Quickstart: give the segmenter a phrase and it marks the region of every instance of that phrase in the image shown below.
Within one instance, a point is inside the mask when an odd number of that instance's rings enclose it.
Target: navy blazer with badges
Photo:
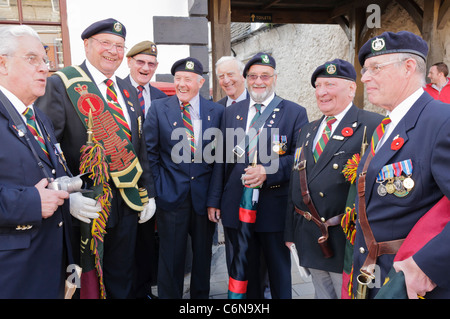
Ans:
[[[297,140],[297,148],[302,147],[306,162],[306,172],[308,187],[312,201],[319,215],[327,220],[332,217],[345,213],[347,195],[350,185],[342,173],[344,166],[353,155],[360,153],[365,128],[368,141],[374,130],[384,117],[378,114],[366,111],[352,105],[339,123],[316,164],[313,156],[314,142],[319,127],[324,117],[308,124],[303,127]],[[328,242],[334,254],[332,258],[324,258],[321,250],[317,241],[321,234],[320,230],[313,221],[309,221],[295,211],[294,206],[303,211],[310,211],[303,201],[298,169],[291,172],[291,182],[288,199],[288,205],[286,219],[285,240],[296,244],[301,266],[339,273],[343,271],[343,261],[345,246],[345,235],[340,225],[328,228],[329,234]],[[350,136],[341,132],[348,127],[354,132]]]
[[[386,141],[377,152],[370,163],[366,176],[366,207],[368,220],[375,238],[377,242],[387,241],[405,238],[414,225],[443,195],[450,197],[450,109],[448,105],[434,99],[427,93],[423,93],[397,125]],[[432,292],[426,294],[426,298],[450,298],[450,278],[447,273],[450,266],[450,225],[447,225],[442,232],[416,253],[413,257],[415,261],[430,279],[438,285]],[[381,197],[377,192],[377,175],[384,166],[401,162],[411,159],[412,167],[412,178],[415,183],[414,187],[406,196],[400,197],[390,194]],[[357,224],[354,259],[354,270],[357,275],[367,255],[367,249],[359,223]],[[381,285],[386,275],[392,266],[394,255],[383,255],[378,258],[376,263],[381,269]],[[398,149],[390,146],[395,137],[401,137],[405,143]],[[362,158],[358,170],[358,175],[362,168],[367,155]],[[370,296],[374,295],[377,289],[370,289]]]
[[[63,298],[66,267],[73,263],[72,252],[70,243],[71,221],[71,216],[69,212],[69,199],[57,209],[51,217],[43,219],[41,211],[41,201],[38,191],[34,186],[46,176],[38,163],[25,139],[17,129],[2,103],[0,103],[0,134],[2,138],[2,147],[0,151],[0,285],[0,298]],[[59,162],[54,150],[56,142],[51,123],[39,109],[34,108],[36,119],[43,133],[50,159],[45,154],[35,140],[31,132],[27,130],[27,134],[39,157],[40,161],[51,177],[55,178],[67,175],[65,169]]]
[[[176,209],[186,198],[190,191],[194,210],[198,215],[206,215],[206,196],[214,163],[210,157],[206,162],[204,157],[199,160],[198,156],[203,156],[208,153],[214,154],[217,134],[224,109],[222,105],[207,100],[200,95],[200,115],[202,126],[202,140],[197,143],[195,160],[191,160],[185,129],[182,119],[179,99],[176,95],[166,98],[154,100],[144,124],[144,129],[150,166],[153,173],[157,195],[156,199],[157,207],[166,210]],[[172,158],[173,150],[182,157]],[[188,150],[188,152],[183,152],[183,147]],[[204,135],[205,131],[209,134]]]
[[[52,75],[47,81],[46,94],[38,99],[35,104],[47,114],[52,121],[55,128],[55,134],[59,142],[67,160],[70,169],[74,175],[79,175],[80,149],[86,142],[87,138],[86,129],[68,96],[65,86],[60,77],[56,75]],[[139,104],[136,91],[129,82],[117,77],[117,85],[121,92],[127,91],[129,94],[122,94],[124,100],[130,117],[130,126],[133,146],[142,168],[143,172],[138,182],[138,186],[143,186],[147,189],[149,198],[155,197],[153,179],[149,167],[146,154],[144,137],[139,132],[138,118],[143,116]],[[108,226],[114,226],[118,219],[118,211],[113,205],[108,222]],[[113,183],[110,183],[113,193],[113,198],[121,199],[119,194]],[[84,61],[80,66],[83,71],[92,79]],[[128,213],[135,213],[135,211],[126,209]]]
[[[270,163],[262,163],[262,165],[272,167],[279,166],[275,173],[267,174],[267,179],[260,191],[255,229],[259,232],[272,232],[284,230],[287,196],[290,174],[296,142],[299,131],[308,121],[305,108],[293,102],[283,99],[264,124],[267,135],[260,135],[260,143],[266,143],[268,152],[272,150],[272,142],[273,134],[286,137],[287,152],[282,155],[275,154]],[[208,196],[208,207],[220,208],[222,222],[225,227],[238,228],[239,222],[239,206],[243,188],[241,176],[248,165],[248,158],[244,164],[238,161],[231,163],[232,155],[232,148],[240,142],[237,133],[231,141],[227,140],[226,131],[231,128],[241,129],[245,132],[247,121],[250,99],[246,99],[227,107],[221,125],[221,129],[225,138],[223,144],[225,148],[223,161],[214,167],[213,179]],[[258,163],[261,163],[261,154],[258,154]],[[268,141],[262,141],[265,137]]]

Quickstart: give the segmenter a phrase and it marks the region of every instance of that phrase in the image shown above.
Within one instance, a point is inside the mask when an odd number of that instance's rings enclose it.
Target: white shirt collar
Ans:
[[[94,80],[94,84],[95,83],[98,85],[96,86],[104,84],[104,80],[108,78],[96,68],[86,59],[86,64],[87,68]],[[114,80],[113,81],[115,86],[117,86],[117,80],[115,75],[114,75],[108,79]]]

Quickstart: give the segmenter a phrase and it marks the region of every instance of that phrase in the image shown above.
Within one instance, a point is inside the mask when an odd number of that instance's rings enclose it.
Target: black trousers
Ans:
[[[283,232],[254,232],[249,245],[249,262],[247,274],[248,274],[247,299],[264,299],[264,291],[267,281],[267,273],[269,278],[271,295],[273,299],[292,299],[292,293],[291,264],[289,249],[285,246],[283,238]],[[236,247],[238,245],[237,234],[238,230],[236,229],[225,227],[224,230],[227,237],[226,244]],[[226,249],[227,255],[227,264],[231,265],[233,248]]]
[[[205,210],[205,215],[196,214],[193,210],[191,197],[189,193],[187,198],[183,204],[173,211],[168,211],[158,208],[156,215],[159,238],[159,257],[157,281],[158,287],[158,296],[162,299],[182,299],[183,293],[185,262],[188,238],[189,234],[191,238],[192,248],[192,262],[190,288],[190,297],[193,299],[209,299],[210,283],[211,255],[212,255],[212,242],[215,229],[215,223],[210,222]]]

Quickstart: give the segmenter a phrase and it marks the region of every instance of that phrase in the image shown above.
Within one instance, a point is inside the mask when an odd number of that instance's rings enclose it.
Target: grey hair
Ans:
[[[237,65],[239,71],[242,75],[245,65],[240,60],[233,56],[222,56],[216,63],[215,65],[216,69],[216,76],[217,74],[217,67],[221,64],[225,62],[231,61],[235,61]]]
[[[409,59],[412,59],[416,61],[416,66],[415,73],[417,76],[419,80],[421,86],[425,86],[426,82],[425,78],[426,76],[427,69],[426,65],[426,61],[421,57],[417,55],[408,53],[399,53],[395,55],[402,61],[405,61]]]
[[[30,27],[25,25],[12,25],[14,26],[0,27],[0,55],[8,55],[12,54],[16,51],[18,44],[17,38],[27,36],[35,37],[41,41],[40,37],[36,31]]]

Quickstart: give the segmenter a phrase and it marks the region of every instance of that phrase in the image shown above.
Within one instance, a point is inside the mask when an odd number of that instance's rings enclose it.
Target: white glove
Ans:
[[[99,217],[98,211],[99,213],[101,210],[101,205],[96,200],[84,196],[79,192],[70,194],[70,214],[81,221],[89,224],[92,221],[89,219],[95,219]]]
[[[150,198],[149,201],[144,207],[143,211],[139,213],[139,218],[140,216],[139,223],[144,223],[146,222],[154,216],[156,209],[156,205],[155,200],[154,198]]]

